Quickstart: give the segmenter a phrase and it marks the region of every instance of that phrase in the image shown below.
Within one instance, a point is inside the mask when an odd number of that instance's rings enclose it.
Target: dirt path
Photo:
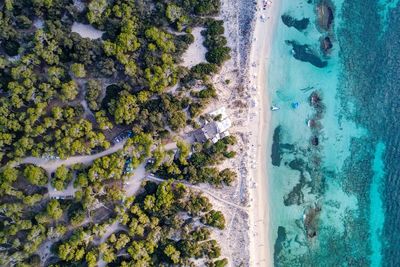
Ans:
[[[88,165],[98,158],[109,155],[116,152],[124,147],[126,140],[117,143],[117,144],[102,152],[91,155],[75,156],[65,159],[49,160],[51,159],[32,157],[27,157],[15,165],[26,164],[34,164],[41,167],[46,170],[49,174],[53,173],[56,169],[62,165],[69,166],[73,165],[77,163],[81,163],[85,165]],[[172,142],[165,145],[166,150],[176,149],[176,143]]]
[[[186,186],[199,191],[215,199],[220,202],[224,203],[230,206],[244,211],[247,212],[248,210],[247,208],[236,204],[221,198],[215,195],[215,193],[210,192],[207,190],[195,185],[193,185],[187,182],[181,181],[174,181],[174,183],[177,182],[184,184]],[[158,178],[151,174],[149,174],[146,178],[153,181],[162,182],[166,181],[166,180],[159,178]]]
[[[46,170],[49,174],[53,172],[62,165],[69,166],[77,163],[81,163],[87,165],[94,161],[95,159],[112,154],[121,149],[122,149],[126,141],[123,141],[119,143],[102,152],[93,155],[77,156],[72,157],[62,160],[61,159],[55,160],[51,160],[43,158],[32,157],[28,157],[22,160],[19,164],[34,164],[41,167]]]

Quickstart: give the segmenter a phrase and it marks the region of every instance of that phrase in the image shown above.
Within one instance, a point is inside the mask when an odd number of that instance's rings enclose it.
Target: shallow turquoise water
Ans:
[[[348,1],[336,0],[331,3],[334,8],[334,28],[329,32],[333,45],[332,52],[325,56],[320,49],[320,38],[329,34],[317,26],[316,3],[300,0],[283,0],[280,15],[287,14],[296,19],[309,18],[311,22],[305,31],[299,31],[292,27],[288,27],[279,21],[269,61],[268,86],[272,104],[279,106],[280,110],[272,113],[272,150],[269,168],[269,191],[271,207],[270,239],[274,246],[274,262],[276,266],[400,266],[400,211],[398,194],[400,169],[400,154],[397,148],[400,143],[400,130],[397,122],[400,109],[400,101],[397,88],[400,66],[400,45],[397,40],[400,33],[400,9],[398,0],[363,1],[359,0]],[[308,62],[299,60],[294,46],[290,45],[294,40],[299,46],[308,45],[303,55],[310,52],[314,57],[308,57]],[[319,95],[318,105],[309,101],[312,93]],[[316,59],[327,62],[326,67],[315,64]],[[306,123],[312,118],[317,126],[310,127]]]

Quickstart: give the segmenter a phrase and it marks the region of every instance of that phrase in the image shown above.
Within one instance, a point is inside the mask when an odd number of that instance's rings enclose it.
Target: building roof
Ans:
[[[218,132],[218,128],[217,123],[213,121],[214,122],[207,123],[202,129],[202,130],[207,138],[208,139],[213,138]]]
[[[195,139],[199,142],[205,142],[210,139],[212,139],[217,136],[219,132],[218,131],[217,123],[213,121],[204,125],[203,128],[194,131],[194,135]]]
[[[221,115],[221,120],[223,120],[227,118],[227,116],[225,107],[222,107],[214,111],[209,113],[209,115],[216,117],[216,116]]]
[[[217,131],[220,133],[221,133],[227,130],[231,127],[232,124],[230,119],[228,118],[225,119],[219,122],[216,122]]]
[[[222,134],[226,131],[231,127],[232,123],[230,119],[227,116],[225,109],[225,107],[221,107],[221,108],[213,112],[209,113],[212,116],[217,116],[221,115],[221,121],[213,121],[205,124],[202,128],[195,131],[193,133],[196,140],[203,143],[207,141],[207,140],[211,140],[214,144],[215,143],[222,138],[229,135],[229,131],[225,134]]]
[[[214,136],[211,140],[214,144],[220,140],[221,138],[219,134],[218,134]]]
[[[203,143],[207,141],[207,138],[202,130],[203,129],[197,129],[197,130],[193,132],[195,139],[199,142]]]

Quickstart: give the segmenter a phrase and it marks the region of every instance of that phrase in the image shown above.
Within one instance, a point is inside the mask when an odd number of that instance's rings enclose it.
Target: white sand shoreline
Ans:
[[[254,27],[253,38],[250,54],[250,66],[249,73],[251,86],[256,86],[256,98],[260,100],[257,110],[258,116],[258,129],[254,137],[251,141],[256,147],[256,168],[250,172],[250,176],[255,178],[255,186],[250,188],[250,197],[251,203],[250,214],[250,266],[273,266],[273,248],[269,241],[270,209],[270,205],[268,197],[269,190],[267,173],[268,143],[270,131],[269,127],[271,114],[269,107],[270,105],[268,88],[267,87],[267,79],[269,63],[268,60],[276,27],[276,24],[279,19],[280,0],[274,0],[267,10],[262,10],[263,0],[257,2],[256,22]],[[261,15],[267,19],[261,19]]]

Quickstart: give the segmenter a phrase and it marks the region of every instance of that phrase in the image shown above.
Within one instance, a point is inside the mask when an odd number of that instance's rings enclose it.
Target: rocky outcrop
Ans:
[[[318,146],[319,144],[319,140],[317,136],[313,136],[311,139],[311,144],[314,146]]]
[[[331,40],[329,36],[325,36],[327,37],[321,38],[321,49],[324,53],[325,54],[331,53],[330,52],[333,46]]]
[[[332,30],[331,29],[334,19],[334,13],[332,5],[329,1],[323,0],[322,0],[318,6],[317,5],[318,22],[320,27],[326,31]]]

